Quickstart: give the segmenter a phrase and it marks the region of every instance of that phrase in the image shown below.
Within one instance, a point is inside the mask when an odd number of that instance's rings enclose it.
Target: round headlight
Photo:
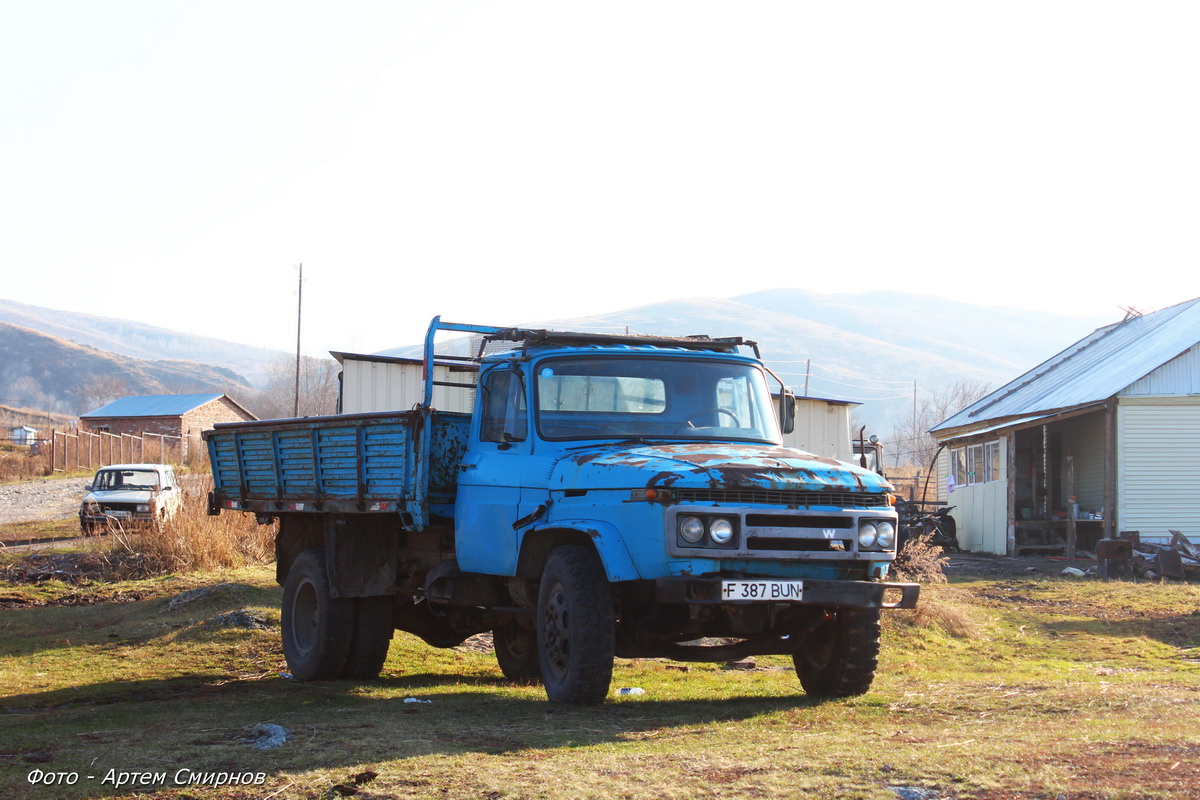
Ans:
[[[704,532],[704,524],[699,518],[690,516],[681,519],[679,523],[679,535],[686,542],[694,544],[698,542],[703,538]]]
[[[875,524],[871,522],[862,522],[859,527],[858,540],[860,548],[869,548],[875,546],[878,534]]]
[[[891,522],[885,521],[875,523],[877,538],[876,543],[881,549],[888,550],[892,549],[895,544],[895,527]]]
[[[729,543],[733,536],[733,525],[728,519],[722,518],[716,518],[711,523],[709,527],[709,535],[713,542],[717,544],[722,545]]]

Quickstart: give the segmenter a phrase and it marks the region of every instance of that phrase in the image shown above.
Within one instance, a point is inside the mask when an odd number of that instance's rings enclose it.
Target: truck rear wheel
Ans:
[[[354,617],[353,635],[345,665],[341,674],[342,678],[354,680],[368,680],[378,677],[386,658],[394,631],[393,620],[394,596],[374,596],[353,599]]]
[[[862,609],[838,608],[831,617],[805,636],[803,649],[792,656],[800,684],[808,694],[826,697],[846,697],[864,694],[870,689],[878,662],[880,631],[880,609]]]
[[[294,679],[301,681],[329,680],[339,678],[346,666],[353,636],[355,617],[354,600],[331,597],[323,549],[306,550],[294,559],[284,584],[282,611],[282,642],[287,664]]]
[[[509,620],[493,629],[493,647],[497,661],[505,678],[515,683],[533,684],[539,681],[541,674],[537,632],[531,621],[525,618]]]
[[[595,551],[586,545],[566,545],[554,549],[548,557],[542,575],[537,608],[537,640],[542,681],[550,701],[577,704],[595,704],[604,701],[610,685],[615,651],[615,623],[612,596],[603,567]]]

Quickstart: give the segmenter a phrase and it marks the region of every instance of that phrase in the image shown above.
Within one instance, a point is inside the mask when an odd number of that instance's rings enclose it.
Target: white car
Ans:
[[[182,493],[172,466],[160,464],[123,464],[104,467],[98,471],[80,509],[80,522],[83,533],[91,533],[98,527],[103,528],[111,524],[118,524],[124,527],[144,526],[158,526],[173,517],[182,507]]]

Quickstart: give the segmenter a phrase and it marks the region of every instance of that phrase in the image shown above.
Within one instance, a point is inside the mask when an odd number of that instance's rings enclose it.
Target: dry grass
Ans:
[[[939,631],[953,638],[970,639],[979,637],[982,629],[977,612],[972,606],[970,593],[962,588],[943,583],[923,586],[920,601],[916,609],[893,611],[883,616],[884,624],[894,629],[905,628]]]
[[[151,575],[204,571],[270,562],[274,557],[275,524],[258,526],[253,515],[230,513],[212,517],[207,514],[207,496],[212,487],[211,478],[202,474],[183,478],[184,505],[182,512],[159,529],[111,530],[111,536],[101,540],[103,550],[124,566],[121,572]]]
[[[35,453],[28,447],[6,445],[0,447],[0,483],[6,483],[33,480],[47,476],[52,473],[48,452]]]
[[[885,623],[895,627],[935,630],[956,638],[974,638],[979,635],[980,626],[970,608],[970,597],[964,590],[948,585],[944,569],[949,560],[941,547],[930,543],[931,534],[926,534],[908,540],[898,554],[893,566],[893,576],[900,580],[922,583],[922,592],[919,604],[915,610],[894,612],[884,616]]]

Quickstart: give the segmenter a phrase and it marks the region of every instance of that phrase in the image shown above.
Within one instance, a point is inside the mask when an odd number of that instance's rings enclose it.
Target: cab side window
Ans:
[[[504,443],[524,441],[527,437],[528,424],[523,381],[520,373],[512,370],[491,371],[486,382],[482,424],[482,438],[486,441]]]

